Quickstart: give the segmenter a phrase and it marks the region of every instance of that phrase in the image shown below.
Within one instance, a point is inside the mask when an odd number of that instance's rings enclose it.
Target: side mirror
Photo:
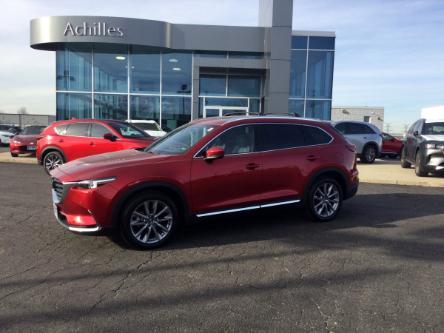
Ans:
[[[204,152],[203,156],[205,160],[209,161],[222,158],[224,157],[224,150],[220,147],[215,146],[210,148],[205,152]]]
[[[114,135],[110,133],[105,133],[103,136],[104,140],[105,139],[113,142],[117,140],[117,137]]]
[[[419,132],[417,130],[413,132],[413,134],[415,137],[419,136]]]

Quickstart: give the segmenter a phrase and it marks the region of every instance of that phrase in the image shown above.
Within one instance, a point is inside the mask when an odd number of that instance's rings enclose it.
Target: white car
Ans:
[[[145,132],[149,135],[156,138],[164,136],[166,132],[162,130],[162,129],[156,121],[152,120],[128,120],[127,122],[132,124]]]
[[[13,132],[13,127],[9,125],[0,125],[0,145],[9,145],[10,138],[14,136],[16,133]]]

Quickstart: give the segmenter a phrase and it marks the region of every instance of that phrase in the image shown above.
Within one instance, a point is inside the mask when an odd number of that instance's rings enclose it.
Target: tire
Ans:
[[[13,153],[11,153],[11,156],[13,157],[17,157],[20,155]]]
[[[146,249],[153,249],[161,246],[167,242],[172,236],[176,230],[178,225],[178,210],[176,204],[167,196],[162,193],[153,191],[139,194],[129,200],[125,207],[121,216],[120,231],[122,237],[128,244],[137,248]]]
[[[403,147],[402,151],[401,152],[401,158],[400,163],[401,161],[401,167],[404,168],[411,168],[411,163],[406,160],[406,154],[407,156],[406,147]]]
[[[415,174],[420,177],[425,177],[429,174],[428,173],[421,162],[421,158],[419,150],[416,154],[415,161]]]
[[[374,145],[370,144],[365,146],[362,152],[361,158],[361,162],[369,164],[373,163],[375,161],[377,153],[377,150]]]
[[[310,188],[305,201],[305,207],[309,217],[314,221],[319,222],[326,222],[334,219],[337,215],[342,205],[343,197],[343,192],[339,183],[333,178],[326,177],[318,180],[313,183]]]
[[[47,174],[50,174],[50,171],[58,167],[64,163],[64,160],[62,155],[60,152],[53,150],[54,151],[50,151],[44,155],[43,160],[43,165],[44,169]]]

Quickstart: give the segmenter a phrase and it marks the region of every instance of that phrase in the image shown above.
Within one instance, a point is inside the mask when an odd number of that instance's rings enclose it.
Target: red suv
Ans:
[[[96,232],[105,228],[117,228],[129,244],[144,248],[153,248],[166,242],[182,222],[209,216],[291,204],[303,204],[312,218],[319,221],[328,221],[336,217],[343,201],[356,193],[358,186],[358,175],[355,149],[329,123],[304,119],[273,117],[227,117],[201,119],[180,127],[154,143],[144,151],[133,150],[95,156],[77,160],[51,171],[55,215],[59,223],[73,232]]]
[[[86,156],[118,151],[128,149],[143,149],[153,142],[154,138],[130,124],[124,122],[108,120],[68,120],[55,122],[44,130],[38,139],[37,144],[36,155],[40,164],[44,166],[46,173],[50,171],[64,163]]]

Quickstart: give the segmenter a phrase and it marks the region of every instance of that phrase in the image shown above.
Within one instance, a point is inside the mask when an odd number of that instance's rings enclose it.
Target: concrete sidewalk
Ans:
[[[0,164],[1,162],[12,163],[16,163],[33,164],[37,164],[37,160],[35,156],[27,155],[20,155],[20,157],[12,157],[9,152],[0,152]]]
[[[366,164],[358,163],[358,166],[360,181],[366,183],[382,184],[403,185],[423,186],[432,187],[444,187],[444,177],[437,175],[431,175],[427,177],[418,177],[415,173],[414,168],[406,169],[401,168],[399,160],[382,160],[378,159],[372,164]]]

